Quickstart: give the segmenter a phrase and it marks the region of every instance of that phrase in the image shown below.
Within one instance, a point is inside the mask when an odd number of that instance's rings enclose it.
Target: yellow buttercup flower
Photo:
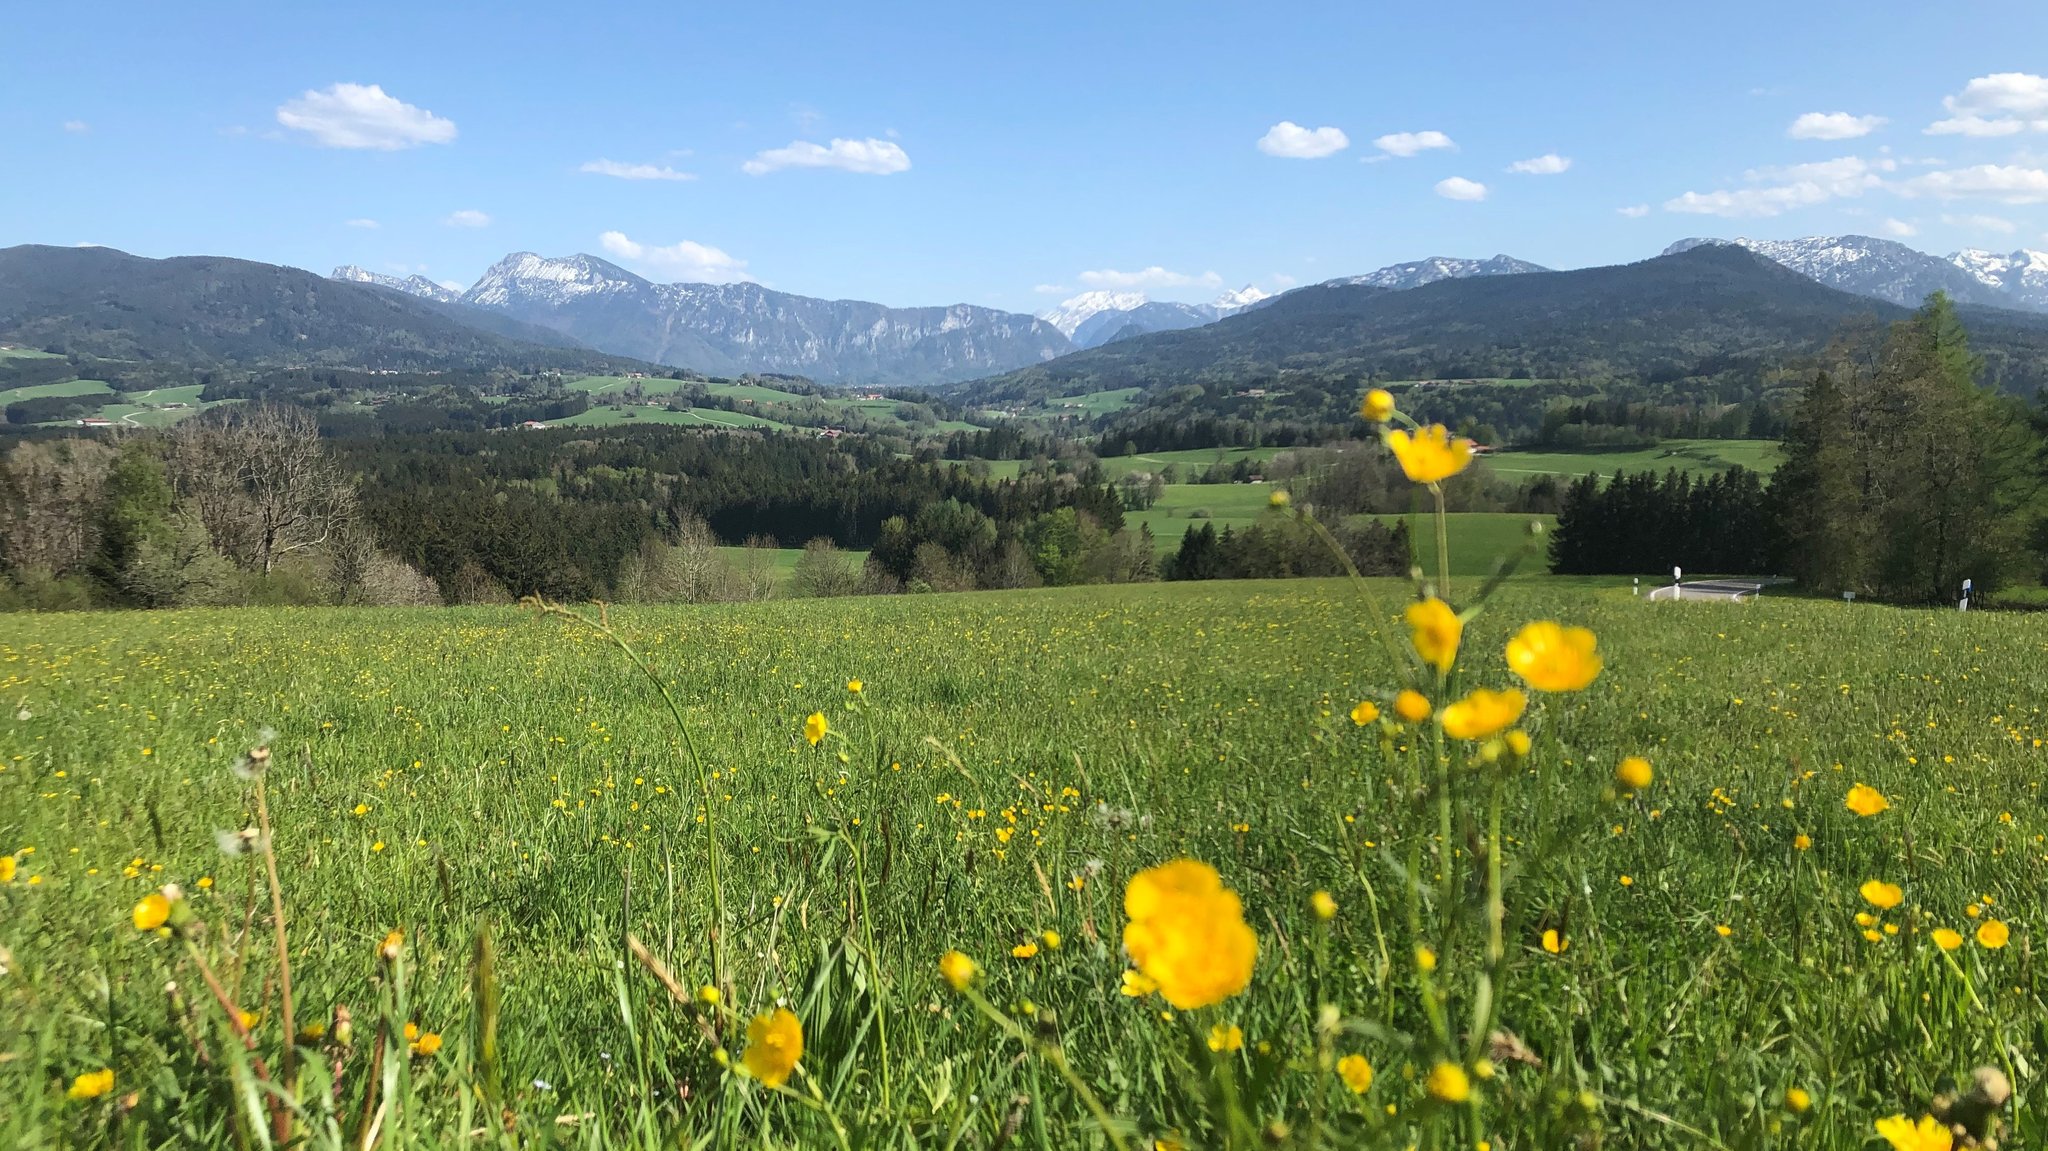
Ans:
[[[1422,972],[1432,972],[1436,969],[1438,961],[1435,952],[1426,946],[1417,946],[1414,951],[1414,955],[1417,966]]]
[[[1432,597],[1407,606],[1405,617],[1411,633],[1411,641],[1418,655],[1441,673],[1448,672],[1456,659],[1462,634],[1462,622],[1456,613],[1440,599]]]
[[[1801,833],[1795,836],[1794,843],[1795,849],[1802,851],[1810,850],[1812,844],[1811,837],[1804,833]]]
[[[1122,973],[1120,990],[1124,996],[1132,998],[1143,998],[1157,991],[1159,984],[1136,969],[1127,969]]]
[[[1355,1094],[1363,1094],[1371,1087],[1374,1073],[1371,1064],[1364,1056],[1354,1053],[1339,1059],[1336,1065],[1337,1072],[1347,1087]]]
[[[0,884],[12,883],[17,873],[18,861],[14,855],[0,855]]]
[[[1865,901],[1882,910],[1888,910],[1898,905],[1903,900],[1903,893],[1900,886],[1873,879],[1865,882],[1859,887],[1859,893]]]
[[[822,712],[813,712],[805,721],[803,728],[803,733],[810,745],[815,746],[821,742],[828,732],[829,728],[826,718]]]
[[[1929,936],[1942,951],[1953,951],[1959,948],[1964,942],[1964,937],[1957,931],[1945,927],[1934,929]]]
[[[1061,934],[1055,930],[1047,929],[1041,933],[1040,938],[1048,949],[1056,950],[1061,947],[1063,940]]]
[[[1620,785],[1630,790],[1641,790],[1648,787],[1653,779],[1653,771],[1648,761],[1641,757],[1631,756],[1623,759],[1617,769],[1615,778]]]
[[[1446,1103],[1463,1103],[1470,1097],[1470,1081],[1467,1073],[1459,1064],[1443,1061],[1436,1064],[1426,1079],[1426,1089],[1433,1098]]]
[[[1917,1124],[1900,1114],[1877,1120],[1874,1125],[1876,1133],[1885,1139],[1895,1151],[1951,1151],[1953,1144],[1953,1133],[1931,1115],[1924,1115]]]
[[[1524,758],[1528,756],[1532,745],[1531,737],[1524,731],[1518,728],[1508,731],[1503,737],[1505,744],[1514,755],[1519,758]]]
[[[1569,692],[1582,690],[1589,686],[1602,670],[1603,661],[1596,651],[1597,638],[1591,630],[1583,627],[1565,627],[1554,621],[1545,620],[1528,623],[1507,643],[1505,651],[1510,670],[1534,689],[1547,692]]]
[[[804,1048],[802,1027],[797,1017],[784,1007],[757,1016],[749,1022],[747,1032],[748,1042],[742,1056],[742,1063],[751,1075],[770,1087],[780,1086],[789,1078],[802,1056]]]
[[[1405,429],[1386,432],[1385,441],[1411,482],[1428,484],[1437,482],[1455,475],[1466,469],[1472,461],[1472,440],[1454,437],[1440,424],[1420,428],[1411,436]]]
[[[1853,786],[1845,796],[1844,806],[1860,817],[1874,816],[1888,809],[1890,805],[1887,799],[1876,789],[1859,782]]]
[[[1394,705],[1395,713],[1402,721],[1413,724],[1422,722],[1428,718],[1432,709],[1429,700],[1420,693],[1410,689],[1405,689],[1397,695]]]
[[[1476,689],[1463,699],[1445,707],[1440,718],[1445,733],[1453,738],[1465,740],[1485,740],[1516,723],[1526,708],[1526,698],[1522,692],[1512,689],[1497,692],[1487,689]]]
[[[114,1084],[114,1072],[109,1068],[104,1068],[99,1071],[80,1074],[73,1079],[66,1092],[68,1098],[75,1100],[85,1100],[99,1097],[111,1091]]]
[[[974,960],[958,949],[946,953],[939,961],[940,970],[947,983],[956,991],[965,991],[980,973],[980,967]]]
[[[1542,933],[1541,942],[1542,949],[1553,956],[1561,954],[1569,947],[1569,942],[1554,929],[1547,929]]]
[[[1975,933],[1976,940],[1983,947],[1994,950],[2003,948],[2009,940],[2009,928],[2003,923],[1994,919],[1986,919],[1978,926]]]
[[[1011,952],[1014,958],[1027,959],[1035,957],[1039,950],[1037,943],[1028,941],[1012,947]]]
[[[1350,717],[1354,724],[1362,727],[1370,724],[1379,718],[1380,711],[1376,704],[1369,701],[1361,701],[1350,711]]]
[[[1361,414],[1365,419],[1378,423],[1385,423],[1393,417],[1396,409],[1395,399],[1388,390],[1375,388],[1368,391],[1361,405]]]
[[[1210,1049],[1217,1052],[1238,1051],[1243,1047],[1243,1034],[1241,1028],[1234,1024],[1230,1025],[1216,1024],[1210,1030],[1207,1041]]]
[[[411,1043],[411,1049],[414,1054],[423,1057],[432,1057],[441,1049],[443,1041],[439,1033],[427,1032],[422,1034]]]
[[[863,681],[856,679],[852,679],[846,682],[846,690],[854,694],[861,694],[864,689]]]
[[[1315,915],[1322,920],[1331,920],[1337,915],[1338,905],[1332,896],[1326,891],[1318,890],[1311,895],[1310,903]]]
[[[1241,901],[1209,864],[1184,858],[1140,872],[1128,883],[1124,902],[1128,920],[1123,933],[1123,946],[1138,968],[1176,1009],[1187,1010],[1212,1005],[1237,995],[1248,985],[1258,953],[1257,937],[1243,919]]]
[[[1269,506],[1276,508],[1284,508],[1290,505],[1291,499],[1290,493],[1284,489],[1275,489],[1269,495]]]
[[[1785,1103],[1788,1109],[1796,1113],[1804,1113],[1811,1107],[1811,1096],[1807,1091],[1799,1087],[1795,1086],[1787,1089],[1785,1096]]]
[[[136,904],[132,910],[131,917],[134,927],[139,931],[153,931],[163,926],[169,918],[170,902],[161,892],[152,892]]]

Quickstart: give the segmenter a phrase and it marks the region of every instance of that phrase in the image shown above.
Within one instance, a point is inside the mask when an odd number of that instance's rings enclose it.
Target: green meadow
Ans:
[[[1666,440],[1653,448],[1605,452],[1557,452],[1530,450],[1501,451],[1485,456],[1484,465],[1492,473],[1517,481],[1536,475],[1548,474],[1573,477],[1595,473],[1605,480],[1620,472],[1665,472],[1674,469],[1697,477],[1727,471],[1737,466],[1769,476],[1783,456],[1777,440]]]

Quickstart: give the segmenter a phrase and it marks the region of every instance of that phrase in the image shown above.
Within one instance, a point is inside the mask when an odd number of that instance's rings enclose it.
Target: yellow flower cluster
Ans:
[[[1176,1009],[1189,1010],[1219,1003],[1242,992],[1249,983],[1258,952],[1258,939],[1244,920],[1239,896],[1223,884],[1217,870],[1205,863],[1184,858],[1140,872],[1130,880],[1125,895],[1126,924],[1123,935],[1124,947],[1139,971]]]

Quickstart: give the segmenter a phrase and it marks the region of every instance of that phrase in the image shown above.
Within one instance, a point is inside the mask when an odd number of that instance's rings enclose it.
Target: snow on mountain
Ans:
[[[1230,314],[1242,310],[1267,299],[1271,298],[1271,294],[1248,284],[1240,289],[1223,293],[1209,305],[1224,314]]]
[[[451,303],[459,299],[460,292],[416,274],[402,278],[373,272],[356,265],[346,265],[335,269],[328,278],[335,280],[369,284],[444,303]]]
[[[1057,327],[1029,316],[965,304],[901,309],[860,301],[818,299],[774,291],[752,282],[656,284],[602,259],[584,254],[551,259],[522,251],[499,260],[462,298],[463,303],[552,328],[598,350],[714,373],[779,372],[850,384],[934,384],[962,380],[1036,364],[1072,349],[1072,344]]]
[[[1041,314],[1040,318],[1064,331],[1078,348],[1092,348],[1119,336],[1180,329],[1203,325],[1243,310],[1267,298],[1269,294],[1249,284],[1237,291],[1226,291],[1209,304],[1194,304],[1171,301],[1152,301],[1142,292],[1090,291],[1071,298]]]
[[[1361,285],[1394,290],[1405,290],[1447,279],[1542,272],[1550,269],[1502,254],[1484,260],[1438,257],[1388,266],[1363,275],[1339,278],[1325,283],[1331,285]]]
[[[1111,311],[1125,312],[1141,307],[1151,301],[1143,292],[1120,292],[1108,290],[1094,290],[1072,297],[1039,314],[1037,318],[1052,325],[1070,338],[1079,326],[1099,313]]]
[[[1855,235],[1774,240],[1689,238],[1670,245],[1665,255],[1712,243],[1733,243],[1829,286],[1915,308],[1931,293],[1940,289],[1959,303],[2048,311],[2048,255],[2023,251],[2007,255],[1971,250],[1943,258],[1923,253],[1892,240]]]

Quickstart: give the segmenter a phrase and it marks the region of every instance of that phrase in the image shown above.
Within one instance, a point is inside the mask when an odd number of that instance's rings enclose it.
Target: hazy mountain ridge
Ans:
[[[1916,306],[1937,289],[1960,303],[2033,311],[2048,311],[2048,253],[2023,249],[2004,254],[1969,248],[1940,258],[1892,240],[1851,234],[1780,240],[1686,238],[1668,246],[1663,254],[1670,255],[1713,243],[1746,248],[1828,286],[1910,307]]]

